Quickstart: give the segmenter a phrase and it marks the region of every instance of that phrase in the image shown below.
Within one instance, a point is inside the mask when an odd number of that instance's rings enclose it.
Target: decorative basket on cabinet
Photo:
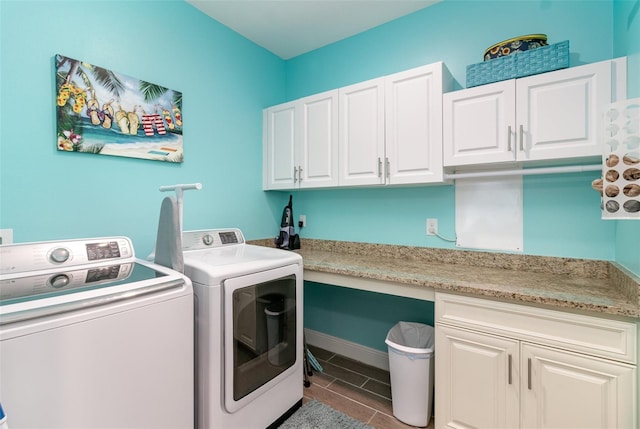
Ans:
[[[516,52],[509,55],[474,64],[468,65],[466,72],[466,87],[472,87],[504,80],[527,76],[569,67],[569,40],[553,44],[522,52]]]

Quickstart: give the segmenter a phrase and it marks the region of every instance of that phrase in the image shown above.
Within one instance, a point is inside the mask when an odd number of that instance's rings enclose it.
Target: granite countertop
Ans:
[[[346,242],[326,240],[304,239],[299,252],[303,258],[305,271],[321,272],[421,286],[441,291],[454,292],[525,303],[532,303],[569,309],[574,309],[635,318],[640,318],[640,279],[615,263],[604,261],[497,253]]]

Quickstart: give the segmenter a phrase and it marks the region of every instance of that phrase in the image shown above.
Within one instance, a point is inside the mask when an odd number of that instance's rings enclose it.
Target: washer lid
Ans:
[[[161,266],[136,259],[132,262],[92,264],[74,269],[61,268],[47,271],[36,271],[22,275],[0,276],[0,326],[16,322],[91,308],[153,295],[162,295],[164,300],[171,296],[180,296],[192,293],[191,281],[180,273]]]
[[[25,276],[4,279],[0,278],[0,306],[35,300],[121,285],[134,282],[161,278],[168,275],[149,267],[134,262],[129,263],[92,266],[75,270],[60,270],[43,273],[25,273]]]

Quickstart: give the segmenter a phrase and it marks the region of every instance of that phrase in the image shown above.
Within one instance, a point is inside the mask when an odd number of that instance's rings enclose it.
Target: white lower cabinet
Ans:
[[[435,428],[485,428],[489,429],[536,428],[580,429],[597,428],[637,428],[637,325],[631,323],[461,296],[436,293],[435,363]]]
[[[436,326],[435,361],[435,410],[436,428],[472,428],[512,429],[519,427],[519,370],[513,365],[519,361],[519,346],[518,341],[447,326]]]
[[[521,343],[521,352],[520,367],[527,382],[521,385],[521,404],[522,428],[635,428],[634,410],[635,404],[635,365],[631,365],[525,343]]]

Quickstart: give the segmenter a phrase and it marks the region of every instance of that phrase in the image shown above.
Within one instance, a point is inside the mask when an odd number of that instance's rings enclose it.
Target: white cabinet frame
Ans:
[[[626,57],[515,79],[509,80],[449,93],[443,95],[443,157],[445,167],[513,162],[548,161],[552,160],[587,159],[602,155],[601,126],[600,114],[606,105],[626,96]]]
[[[435,425],[436,429],[466,427],[511,428],[578,427],[582,428],[637,427],[637,364],[638,330],[637,323],[570,313],[464,296],[436,293],[435,326]]]
[[[287,189],[329,187],[336,186],[338,182],[338,91],[334,90],[268,108],[263,113],[263,189]]]

